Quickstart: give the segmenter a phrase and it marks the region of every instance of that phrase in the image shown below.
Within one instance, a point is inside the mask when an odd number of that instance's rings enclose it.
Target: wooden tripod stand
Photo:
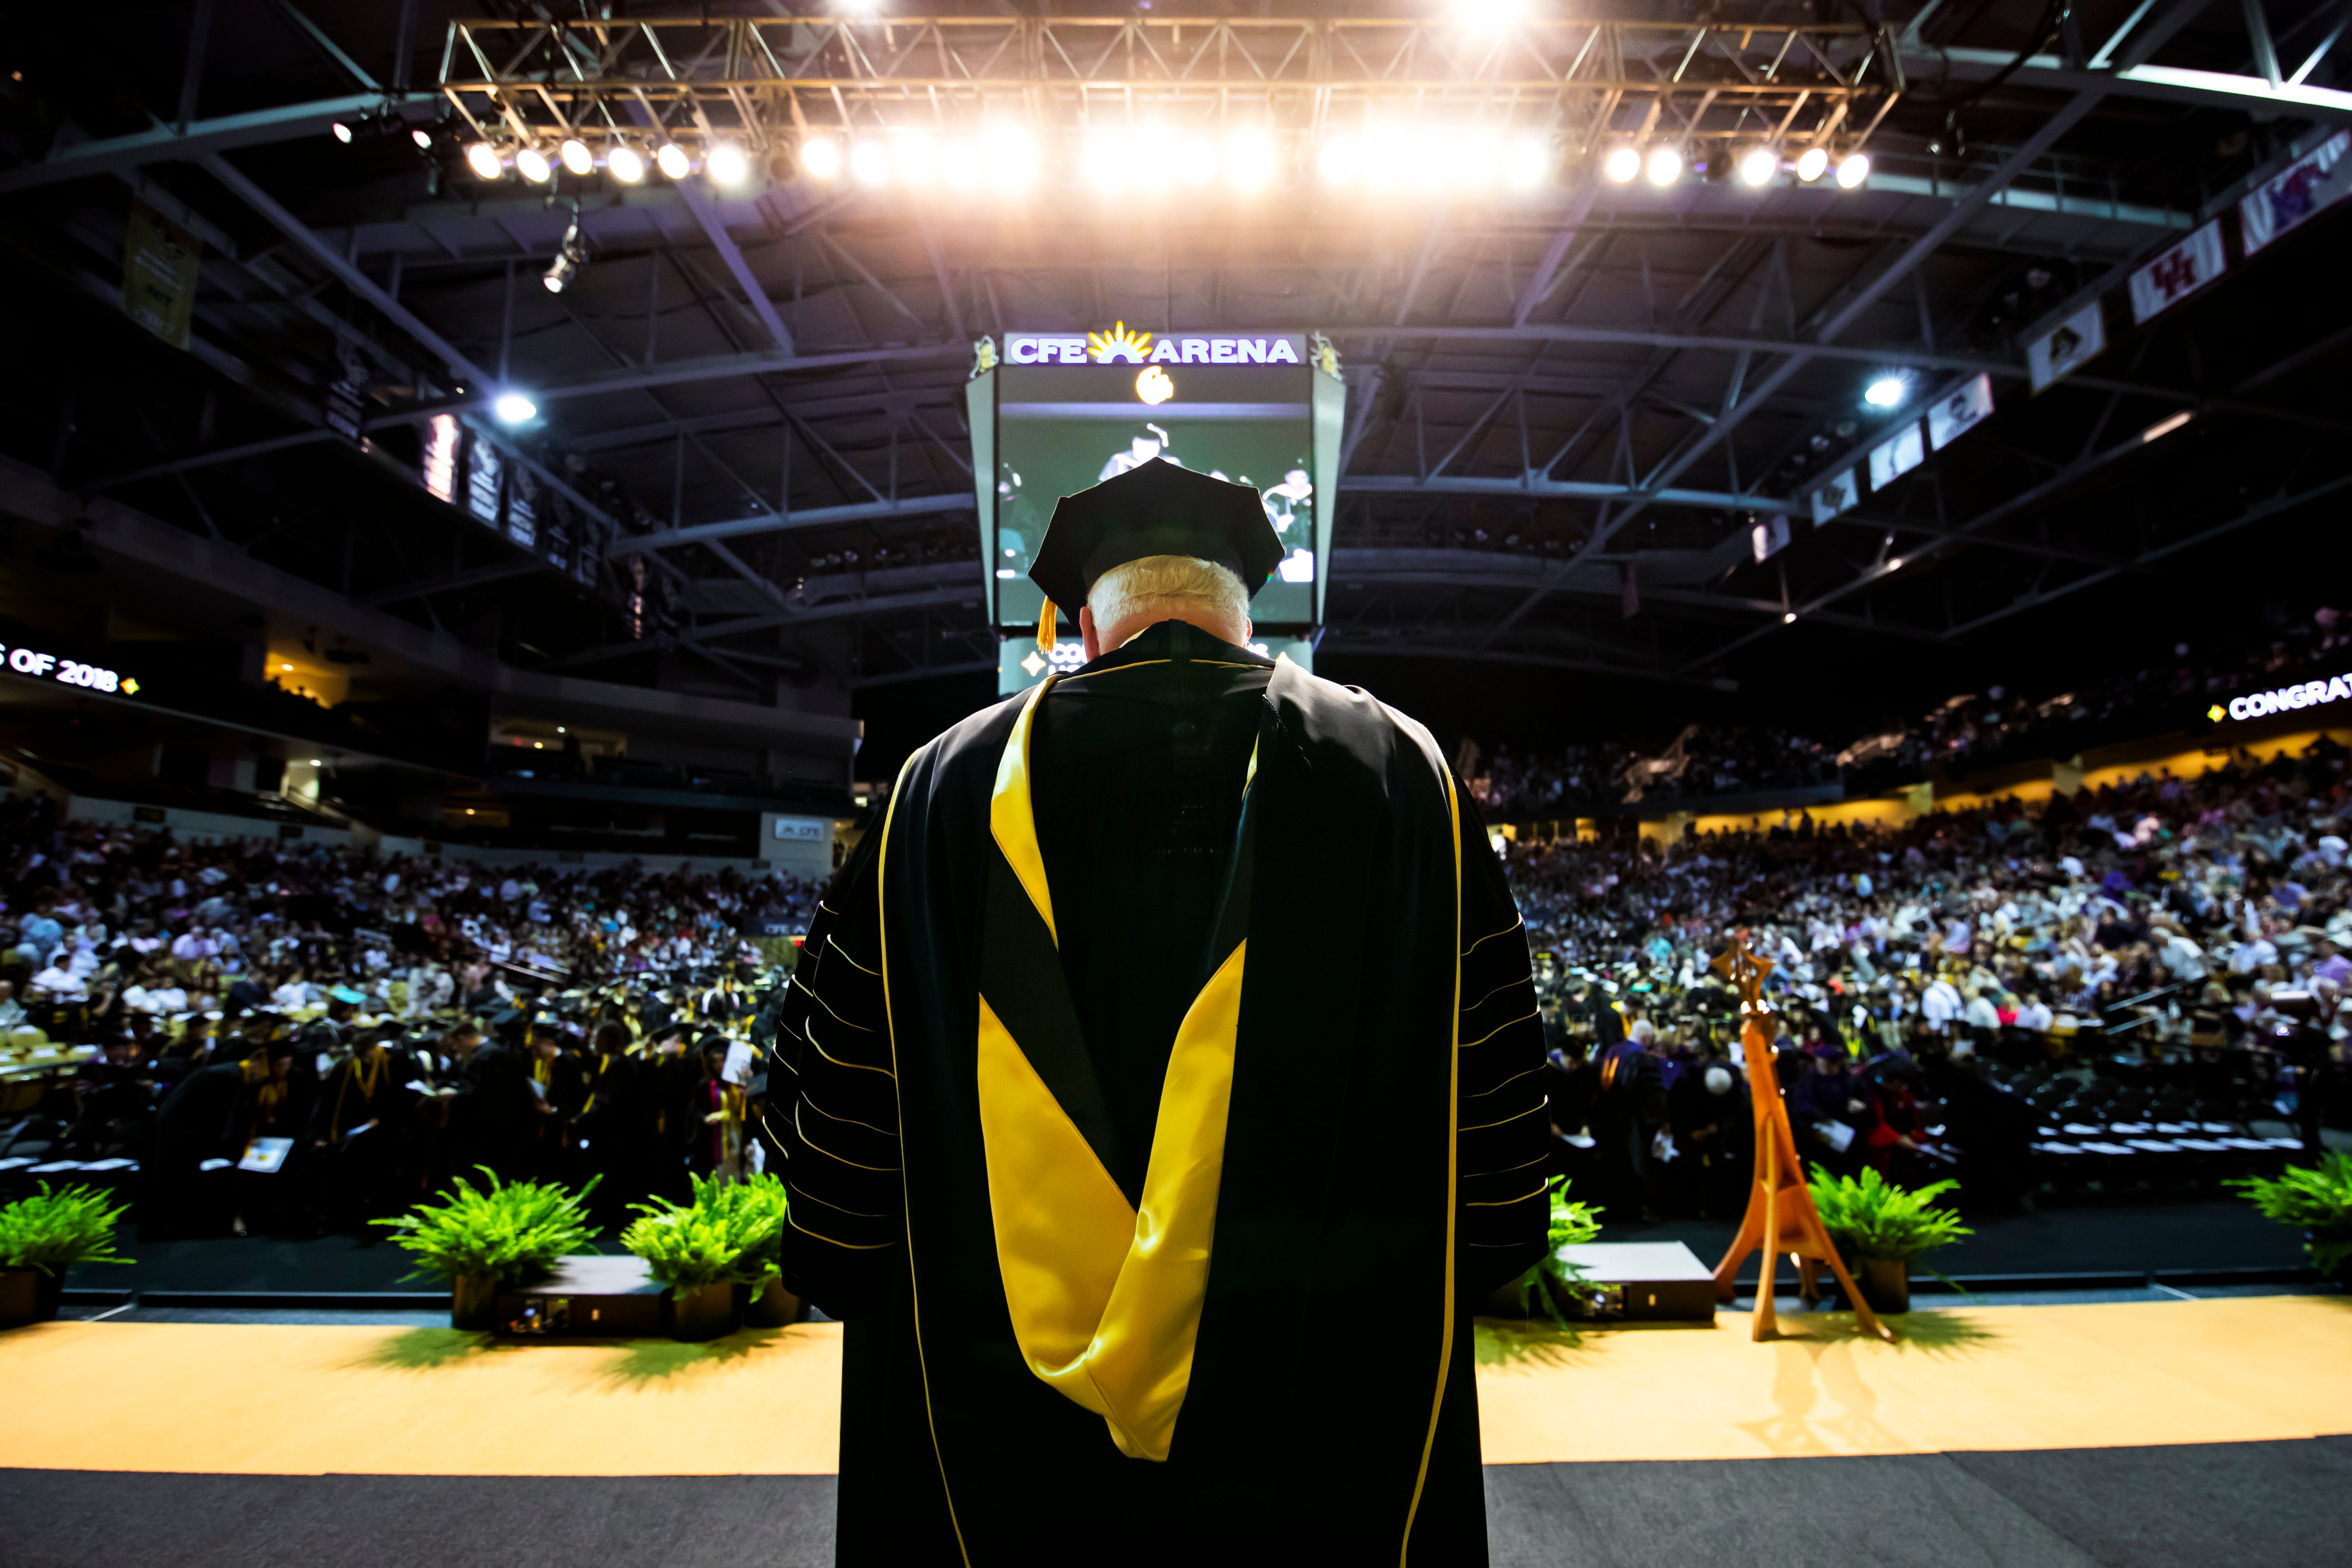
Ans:
[[[1761,984],[1774,965],[1752,953],[1738,935],[1711,965],[1736,987],[1740,998],[1743,1047],[1751,1089],[1756,1163],[1747,1211],[1728,1251],[1713,1273],[1718,1300],[1733,1300],[1736,1274],[1751,1251],[1764,1249],[1750,1334],[1758,1342],[1776,1334],[1774,1277],[1778,1254],[1825,1262],[1845,1292],[1862,1327],[1887,1341],[1894,1337],[1877,1320],[1846,1269],[1824,1227],[1810,1194],[1777,1079],[1770,1015],[1761,1000]]]

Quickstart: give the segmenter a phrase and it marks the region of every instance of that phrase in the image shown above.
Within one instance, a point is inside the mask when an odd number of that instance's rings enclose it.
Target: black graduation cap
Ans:
[[[1059,499],[1029,574],[1047,598],[1040,626],[1040,642],[1052,644],[1055,605],[1078,607],[1099,577],[1116,566],[1152,555],[1179,555],[1205,560],[1232,569],[1253,596],[1267,582],[1285,552],[1255,489],[1211,477],[1159,457],[1075,494]]]

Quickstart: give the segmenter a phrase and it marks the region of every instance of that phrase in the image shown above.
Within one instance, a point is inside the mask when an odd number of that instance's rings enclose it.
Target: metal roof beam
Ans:
[[[387,94],[379,92],[349,95],[193,121],[183,131],[160,121],[146,132],[89,141],[50,152],[46,157],[0,173],[0,195],[71,179],[125,173],[158,162],[199,160],[206,155],[327,132],[334,122],[387,112],[404,120],[411,110],[429,110],[441,101],[437,93]]]

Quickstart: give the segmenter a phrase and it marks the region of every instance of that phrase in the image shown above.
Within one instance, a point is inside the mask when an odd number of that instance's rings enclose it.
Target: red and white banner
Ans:
[[[2227,268],[2220,219],[2203,226],[2133,272],[2128,282],[2137,322],[2144,322],[2219,278]]]
[[[2241,200],[2240,212],[2243,254],[2250,256],[2352,192],[2352,132],[2340,132]]]

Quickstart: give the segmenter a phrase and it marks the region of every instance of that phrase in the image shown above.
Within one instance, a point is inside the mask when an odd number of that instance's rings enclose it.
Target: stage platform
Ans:
[[[1481,1323],[1478,1373],[1496,1563],[1696,1563],[1769,1553],[1773,1562],[1873,1564],[2312,1563],[2346,1562],[2352,1529],[2352,1298],[2279,1296],[2147,1304],[1955,1308],[1910,1313],[1893,1345],[1858,1336],[1843,1313],[1786,1319],[1789,1338],[1752,1344],[1745,1317],[1581,1332]],[[436,1327],[61,1321],[1,1334],[0,1560],[11,1568],[114,1568],[127,1564],[663,1563],[828,1562],[841,1330],[830,1323],[742,1332],[718,1342],[504,1343]]]

